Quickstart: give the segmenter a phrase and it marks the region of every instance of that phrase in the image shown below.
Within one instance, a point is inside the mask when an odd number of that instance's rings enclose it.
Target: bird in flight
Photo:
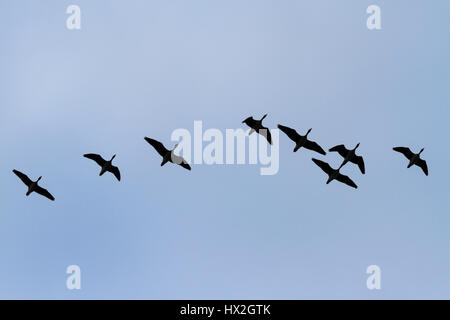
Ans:
[[[260,120],[256,120],[252,117],[248,117],[248,118],[242,121],[242,123],[244,123],[248,125],[251,129],[249,132],[249,136],[250,135],[254,132],[256,132],[265,137],[269,144],[272,144],[272,140],[270,130],[262,125],[262,121],[267,117],[266,113]]]
[[[407,168],[409,168],[413,165],[417,165],[418,166],[422,169],[426,176],[428,176],[428,169],[426,161],[420,158],[420,154],[424,151],[423,147],[418,154],[414,154],[409,148],[405,147],[394,147],[393,150],[402,153],[409,161]]]
[[[43,177],[39,177],[38,180],[33,182],[28,176],[17,170],[13,170],[13,173],[17,175],[28,188],[28,190],[25,196],[29,196],[32,192],[35,192],[53,201],[56,199],[45,189],[39,186],[38,183],[41,179]]]
[[[364,163],[363,158],[362,156],[357,156],[356,154],[356,150],[359,146],[360,144],[359,142],[355,147],[355,148],[350,150],[346,149],[344,145],[342,144],[329,149],[329,152],[338,152],[344,159],[344,160],[341,166],[342,167],[349,161],[355,164],[357,164],[362,174],[365,174],[365,167]]]
[[[326,183],[327,184],[329,184],[332,180],[336,180],[343,183],[356,189],[357,185],[347,176],[340,173],[339,171],[342,166],[342,165],[337,169],[333,169],[329,164],[320,160],[313,158],[312,161],[318,166],[326,173],[328,174],[328,179]]]
[[[149,143],[162,157],[163,158],[160,166],[164,166],[167,162],[171,162],[175,164],[177,164],[188,170],[192,170],[189,164],[187,163],[185,159],[175,154],[174,151],[178,146],[178,144],[176,144],[172,150],[167,150],[162,143],[156,140],[146,137],[145,136],[145,141]]]
[[[312,129],[309,129],[305,135],[303,136],[299,134],[294,129],[278,124],[278,128],[288,136],[296,144],[294,149],[293,152],[295,152],[302,147],[319,153],[326,156],[326,152],[322,149],[322,147],[315,142],[312,141],[307,139],[308,134],[310,133]]]
[[[112,161],[117,156],[115,155],[112,156],[111,160],[107,161],[97,154],[93,154],[91,153],[89,154],[85,154],[84,157],[90,159],[94,161],[101,167],[101,172],[100,170],[99,176],[101,176],[106,172],[111,172],[117,179],[119,182],[121,179],[121,175],[119,170],[117,166],[112,165]]]

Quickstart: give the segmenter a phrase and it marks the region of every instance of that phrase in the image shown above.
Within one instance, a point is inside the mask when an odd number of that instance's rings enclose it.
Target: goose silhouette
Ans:
[[[267,117],[266,113],[260,120],[256,120],[252,117],[249,117],[242,121],[242,123],[244,123],[252,129],[248,132],[250,136],[253,132],[256,132],[264,137],[265,137],[269,144],[272,144],[272,140],[270,130],[262,125],[262,121]]]
[[[409,168],[413,165],[417,165],[418,166],[422,169],[426,176],[428,176],[428,169],[426,161],[420,158],[420,154],[424,151],[423,147],[418,154],[413,153],[409,148],[405,147],[394,147],[393,150],[402,153],[409,161],[407,168]]]
[[[329,164],[320,160],[313,158],[312,161],[318,166],[326,173],[328,174],[328,179],[326,183],[328,185],[331,181],[336,180],[347,185],[352,187],[356,189],[357,185],[347,176],[340,173],[339,170],[341,169],[342,165],[337,169],[333,169]]]
[[[178,144],[176,144],[172,150],[167,150],[162,143],[156,140],[147,137],[143,138],[161,155],[163,159],[160,166],[164,166],[167,162],[171,162],[172,163],[177,164],[188,170],[192,170],[191,169],[190,165],[186,162],[186,160],[179,156],[175,155],[174,150],[177,148]]]
[[[32,193],[35,192],[53,201],[56,199],[45,189],[39,186],[38,183],[41,180],[42,176],[40,176],[37,180],[33,182],[27,175],[19,171],[14,169],[13,172],[16,176],[18,176],[23,183],[28,187],[28,192],[27,190],[26,196],[28,196]]]
[[[301,135],[297,133],[297,131],[291,128],[278,124],[278,128],[287,135],[290,139],[296,143],[295,147],[293,151],[294,152],[295,152],[302,147],[319,153],[326,156],[326,152],[322,149],[322,147],[315,142],[310,140],[307,138],[312,129],[310,128],[304,136]]]
[[[362,174],[365,174],[365,167],[364,162],[362,157],[356,155],[356,149],[359,147],[360,143],[358,143],[355,147],[355,148],[350,150],[346,149],[344,145],[342,144],[329,149],[329,152],[338,152],[344,159],[344,160],[341,166],[342,167],[349,161],[355,164],[357,164]]]
[[[105,172],[109,172],[113,174],[117,179],[119,182],[121,179],[121,175],[119,170],[117,166],[112,165],[112,161],[117,156],[115,155],[112,156],[111,160],[107,161],[101,156],[97,154],[93,154],[92,153],[88,154],[85,154],[84,157],[94,161],[101,167],[101,172],[100,170],[99,176],[102,176]]]

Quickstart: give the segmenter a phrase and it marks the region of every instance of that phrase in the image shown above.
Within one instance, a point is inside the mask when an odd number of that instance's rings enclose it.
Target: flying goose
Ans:
[[[13,169],[13,173],[17,175],[28,188],[28,190],[25,196],[29,196],[32,192],[35,192],[53,201],[56,199],[45,189],[39,186],[38,183],[41,179],[43,177],[39,177],[37,181],[33,182],[28,176],[19,171]]]
[[[121,176],[120,172],[117,166],[112,165],[112,161],[117,156],[115,155],[112,156],[111,160],[107,161],[97,154],[85,154],[84,157],[90,159],[94,161],[101,167],[101,172],[100,170],[99,176],[101,176],[106,172],[111,172],[116,177],[119,182],[121,178]]]
[[[147,137],[143,138],[161,155],[163,159],[162,158],[161,166],[164,166],[167,162],[171,162],[175,164],[177,164],[188,170],[192,170],[191,169],[190,165],[186,162],[186,160],[181,157],[176,155],[174,152],[178,145],[177,143],[172,150],[170,150],[166,149],[162,143],[156,140]]]
[[[328,174],[328,179],[326,183],[329,184],[332,180],[336,180],[343,183],[356,189],[357,185],[347,176],[340,173],[339,171],[342,166],[342,165],[337,169],[333,169],[329,164],[320,160],[313,158],[312,161],[318,166],[326,173]]]
[[[305,135],[303,136],[299,134],[293,129],[279,124],[278,127],[281,131],[285,133],[288,137],[296,143],[296,145],[293,151],[295,152],[302,147],[319,153],[323,155],[326,155],[326,153],[317,143],[307,139],[308,134],[310,133],[312,129],[309,129]]]
[[[423,147],[418,154],[414,154],[409,148],[405,147],[394,147],[393,150],[402,153],[405,157],[409,159],[409,163],[407,167],[408,168],[409,168],[413,165],[417,165],[418,166],[422,169],[426,176],[428,176],[428,170],[426,161],[420,158],[420,154],[424,151]]]
[[[267,117],[266,113],[260,120],[256,120],[252,117],[248,117],[248,118],[242,121],[242,123],[244,123],[248,125],[251,129],[249,132],[249,136],[250,135],[254,132],[256,132],[260,134],[265,137],[269,144],[272,144],[272,140],[270,130],[262,125],[262,121]]]
[[[344,159],[344,160],[341,166],[342,167],[349,161],[355,164],[357,164],[362,174],[365,174],[365,167],[363,159],[363,157],[359,156],[356,155],[356,149],[359,147],[360,143],[358,143],[355,147],[354,149],[350,150],[346,149],[344,145],[342,144],[329,149],[329,152],[338,152]]]

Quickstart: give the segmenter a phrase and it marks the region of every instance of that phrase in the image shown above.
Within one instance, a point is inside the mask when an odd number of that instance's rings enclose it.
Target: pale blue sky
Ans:
[[[450,298],[449,136],[450,44],[448,40],[450,3],[446,0],[426,1],[242,0],[100,1],[21,1],[4,0],[0,1],[0,143],[3,152],[0,161],[0,298],[229,299],[378,298]],[[194,120],[202,120],[205,128],[243,128],[241,121],[249,115],[259,117],[268,112],[265,124],[273,129],[279,122],[303,132],[312,127],[311,137],[327,149],[342,142],[351,147],[361,141],[359,152],[366,159],[366,176],[362,176],[353,164],[342,169],[360,186],[357,191],[336,182],[326,185],[326,175],[310,161],[318,155],[304,149],[292,154],[293,145],[284,135],[280,138],[280,172],[274,176],[259,176],[259,166],[194,166],[191,172],[172,166],[160,167],[160,158],[143,140],[144,135],[154,137],[171,146],[170,135],[175,128],[192,129]],[[99,167],[81,156],[90,151],[109,157],[117,153],[115,161],[122,171],[123,180],[118,184],[112,175],[98,176]],[[34,195],[25,198],[26,188],[10,171],[15,168],[35,179],[42,174],[41,184],[55,194],[55,203]],[[393,146],[408,146],[417,152],[422,146],[431,174],[427,177],[416,167],[406,170],[407,160],[391,150]],[[72,3],[82,7],[82,30],[69,32],[66,27],[66,7]],[[67,265],[78,264],[82,271],[82,291],[68,291],[65,286]],[[366,7],[377,3],[382,9],[382,31],[369,31],[366,27]],[[367,290],[365,269],[373,263],[382,269],[382,291]],[[336,153],[318,157],[337,167],[341,159]]]

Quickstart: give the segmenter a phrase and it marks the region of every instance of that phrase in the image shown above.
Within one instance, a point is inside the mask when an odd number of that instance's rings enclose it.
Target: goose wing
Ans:
[[[278,128],[289,137],[292,141],[297,142],[301,137],[294,129],[278,124]]]
[[[110,170],[109,170],[117,179],[119,181],[121,180],[121,176],[119,168],[115,166],[111,166]]]
[[[262,127],[259,131],[258,133],[260,134],[264,137],[265,137],[269,144],[272,144],[272,139],[271,134],[269,129],[265,127]]]
[[[320,160],[314,158],[311,160],[325,172],[325,173],[330,174],[334,171],[330,166],[329,164]]]
[[[17,175],[23,183],[27,186],[29,186],[32,182],[28,177],[28,176],[19,171],[14,169],[13,172],[13,173]]]
[[[329,148],[329,152],[338,152],[344,159],[349,151],[349,150],[345,148],[346,147],[343,144],[339,145],[338,145],[330,149]]]
[[[96,162],[99,166],[103,167],[106,162],[100,155],[96,154],[85,154],[84,157],[92,160]]]
[[[407,158],[410,160],[414,155],[414,154],[409,148],[405,147],[394,147],[393,150],[401,153]]]
[[[48,192],[49,191],[39,186],[38,185],[34,191],[39,194],[53,201],[56,199]]]
[[[188,170],[191,170],[191,168],[189,164],[185,161],[183,159],[183,163],[182,161],[179,165]]]
[[[156,140],[146,137],[144,139],[163,157],[169,152],[169,150],[165,148],[163,144],[160,142]]]
[[[175,164],[177,164],[188,170],[191,170],[191,168],[190,166],[185,159],[180,156],[175,155],[172,151],[171,161]]]
[[[357,187],[357,185],[347,176],[342,174],[338,174],[336,178],[336,180],[337,180],[343,183],[356,189]]]
[[[306,140],[303,146],[303,147],[308,149],[319,153],[323,155],[326,155],[326,153],[320,145],[319,145],[315,142],[314,141]]]
[[[254,130],[257,126],[258,121],[256,120],[252,117],[249,117],[242,122],[244,123],[250,127],[250,128],[254,128]]]
[[[422,159],[418,159],[417,161],[416,159],[416,165],[420,167],[422,169],[426,176],[428,176],[428,170],[426,161]]]
[[[354,156],[350,161],[355,164],[357,164],[362,174],[365,174],[365,168],[364,161],[362,156]]]

